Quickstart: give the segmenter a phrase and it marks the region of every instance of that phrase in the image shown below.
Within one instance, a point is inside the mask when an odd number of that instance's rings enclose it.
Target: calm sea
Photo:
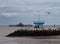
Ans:
[[[0,44],[60,44],[60,39],[56,38],[56,39],[51,38],[53,39],[44,38],[46,39],[44,39],[32,38],[28,37],[3,37],[10,33],[14,31],[19,28],[21,27],[13,27],[15,28],[6,26],[0,26]]]

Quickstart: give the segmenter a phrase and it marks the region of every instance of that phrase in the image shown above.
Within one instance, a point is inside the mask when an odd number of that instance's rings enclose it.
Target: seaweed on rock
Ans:
[[[8,37],[14,37],[27,36],[53,36],[60,35],[60,30],[24,30],[20,29],[19,31],[19,29],[15,31],[14,32],[7,35],[5,36]]]

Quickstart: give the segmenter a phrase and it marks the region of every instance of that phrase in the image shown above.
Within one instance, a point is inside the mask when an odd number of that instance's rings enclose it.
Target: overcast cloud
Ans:
[[[40,19],[45,21],[45,24],[60,24],[60,20],[59,22],[60,18],[60,0],[0,0],[0,25],[7,25],[12,24],[16,24],[20,22],[23,22],[25,24],[32,24],[35,19],[36,21],[39,13],[41,17],[42,18]],[[45,12],[51,12],[51,15],[49,15]]]

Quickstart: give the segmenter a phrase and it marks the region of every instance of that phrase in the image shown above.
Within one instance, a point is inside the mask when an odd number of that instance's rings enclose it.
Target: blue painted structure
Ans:
[[[34,21],[33,23],[36,25],[33,27],[38,28],[43,28],[43,24],[46,22],[43,21]]]

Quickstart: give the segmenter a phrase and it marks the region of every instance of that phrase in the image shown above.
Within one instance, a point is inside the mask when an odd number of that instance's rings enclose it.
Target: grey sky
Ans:
[[[20,22],[22,22],[26,24],[32,24],[34,20],[37,20],[38,14],[40,14],[41,18],[41,20],[44,20],[45,22],[45,24],[60,24],[60,20],[59,22],[60,18],[60,0],[0,0],[0,25],[5,25],[9,24],[7,25],[12,24],[16,24]],[[51,12],[51,15],[49,15],[45,12]],[[37,11],[37,12],[36,13],[36,11]],[[41,13],[39,13],[39,12],[40,12]]]

